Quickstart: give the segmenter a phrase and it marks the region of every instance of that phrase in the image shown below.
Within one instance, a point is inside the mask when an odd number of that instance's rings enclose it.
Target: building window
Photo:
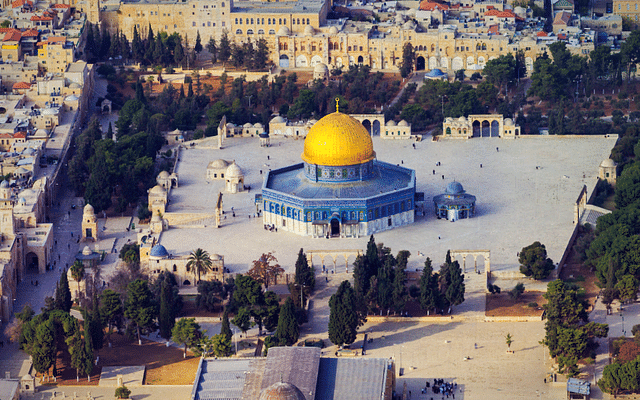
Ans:
[[[209,20],[207,23],[207,26],[211,27],[209,26],[211,26],[211,22]]]
[[[306,23],[309,24],[309,18],[307,18]]]
[[[254,20],[255,19],[251,18],[251,24],[254,24]]]
[[[247,32],[248,35],[252,35],[254,33],[252,29],[248,29]]]
[[[242,30],[241,29],[237,29],[236,32],[237,35],[241,35],[242,34]]]

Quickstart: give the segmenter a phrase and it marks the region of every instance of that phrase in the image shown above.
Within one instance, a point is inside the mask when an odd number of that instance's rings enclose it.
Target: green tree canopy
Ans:
[[[545,279],[555,268],[552,260],[548,258],[545,246],[537,241],[532,244],[523,248],[520,252],[519,259],[520,265],[520,271],[526,276],[530,276],[536,279]]]
[[[202,336],[199,324],[195,322],[195,318],[182,318],[177,321],[172,330],[172,339],[177,343],[184,344],[184,350],[183,357],[186,358],[188,348],[195,347],[198,343]]]
[[[290,346],[297,342],[299,335],[299,329],[297,320],[295,314],[295,307],[291,298],[289,296],[280,310],[278,323],[275,335],[280,344]]]
[[[156,313],[156,308],[153,302],[153,297],[146,281],[140,279],[136,279],[127,286],[127,299],[125,305],[125,317],[135,324],[137,333],[138,342],[141,344],[141,330],[152,327]]]
[[[350,344],[354,342],[356,338],[357,329],[359,322],[356,301],[356,296],[355,292],[348,281],[343,281],[340,285],[336,293],[332,295],[329,301],[330,313],[328,329],[329,337],[332,343],[341,346],[345,344]]]

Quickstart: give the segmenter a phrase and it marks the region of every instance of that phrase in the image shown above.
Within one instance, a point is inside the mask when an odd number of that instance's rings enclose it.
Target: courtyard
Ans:
[[[574,206],[583,184],[591,191],[595,185],[599,164],[608,157],[617,137],[569,137],[536,136],[510,140],[494,138],[434,142],[427,140],[417,143],[407,140],[384,140],[374,136],[374,148],[378,159],[416,170],[417,192],[425,192],[424,217],[417,216],[414,225],[375,234],[376,242],[382,242],[394,252],[405,249],[410,251],[409,269],[421,268],[425,257],[430,257],[437,266],[443,261],[447,250],[491,250],[491,271],[501,277],[519,277],[517,255],[521,249],[535,241],[545,243],[549,256],[557,263],[560,259],[573,229]],[[254,259],[271,250],[286,271],[292,273],[298,249],[313,250],[364,249],[369,238],[345,239],[316,239],[285,232],[271,232],[263,229],[262,218],[256,218],[255,195],[260,192],[265,171],[300,162],[303,140],[272,138],[270,148],[260,148],[258,138],[227,138],[223,149],[217,149],[217,138],[213,137],[181,150],[178,168],[179,187],[171,191],[167,212],[214,212],[216,196],[225,187],[222,180],[206,182],[206,166],[210,161],[220,158],[230,161],[235,160],[245,173],[245,183],[252,190],[234,194],[223,194],[225,215],[220,228],[209,226],[185,226],[163,232],[160,241],[172,255],[184,255],[199,247],[225,256],[225,265],[233,273],[246,272]],[[452,222],[437,219],[433,212],[432,197],[442,193],[451,180],[459,181],[467,192],[477,197],[476,217]],[[344,257],[338,259],[336,267],[345,269]],[[327,267],[332,269],[333,261],[325,260]],[[483,260],[479,256],[478,265],[482,270]],[[349,266],[355,257],[349,256]]]

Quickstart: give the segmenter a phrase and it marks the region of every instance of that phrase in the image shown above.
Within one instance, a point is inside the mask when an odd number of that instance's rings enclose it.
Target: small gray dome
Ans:
[[[0,184],[0,188],[9,188],[9,184],[7,179],[3,180]]]
[[[449,183],[445,191],[446,194],[454,195],[458,194],[462,194],[465,192],[462,185],[458,182],[453,182]]]
[[[282,123],[286,121],[280,116],[276,116],[269,122],[272,123]]]
[[[304,394],[294,385],[289,383],[281,382],[277,382],[263,390],[259,397],[259,400],[305,400]]]

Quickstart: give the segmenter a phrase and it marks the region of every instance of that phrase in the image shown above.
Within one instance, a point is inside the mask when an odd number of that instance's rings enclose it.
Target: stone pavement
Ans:
[[[573,207],[583,185],[594,186],[599,163],[608,156],[616,139],[592,136],[588,137],[531,137],[514,140],[491,138],[434,142],[427,140],[416,144],[415,151],[410,140],[383,140],[375,136],[374,146],[378,159],[416,169],[417,191],[425,193],[425,215],[409,226],[376,234],[376,241],[390,247],[394,254],[403,249],[411,251],[408,269],[422,268],[425,257],[430,257],[436,266],[443,263],[447,249],[489,249],[491,253],[491,271],[502,277],[518,277],[517,251],[537,240],[545,244],[550,257],[556,262],[560,260],[573,228]],[[225,256],[225,265],[233,273],[246,272],[261,253],[272,251],[287,272],[292,273],[298,250],[365,249],[368,238],[329,240],[303,237],[287,232],[271,232],[264,230],[261,218],[248,218],[255,213],[254,199],[267,170],[299,162],[304,141],[274,137],[270,148],[261,148],[256,138],[228,138],[223,149],[188,147],[182,151],[178,168],[179,187],[172,191],[166,212],[213,212],[217,195],[223,188],[223,181],[206,182],[205,177],[206,164],[218,158],[236,161],[245,173],[245,183],[253,189],[249,192],[222,195],[226,217],[220,227],[186,227],[170,229],[162,233],[160,241],[173,255],[185,255],[199,247]],[[442,193],[448,183],[454,179],[462,183],[467,192],[478,197],[477,216],[472,219],[450,222],[436,219],[432,212],[431,196]],[[342,268],[345,260],[339,259],[337,267]],[[484,261],[479,257],[478,265],[481,269]],[[230,215],[233,206],[236,217]],[[427,256],[417,256],[418,251]]]

